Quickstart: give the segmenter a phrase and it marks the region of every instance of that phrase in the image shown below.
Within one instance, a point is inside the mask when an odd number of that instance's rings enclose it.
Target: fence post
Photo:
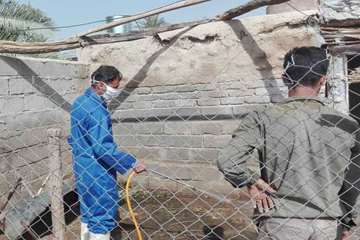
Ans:
[[[52,129],[48,129],[47,133],[48,139],[49,163],[49,170],[50,176],[48,184],[48,192],[50,197],[51,203],[52,224],[53,228],[52,231],[53,235],[53,239],[59,240],[63,240],[65,232],[64,221],[64,216],[63,193],[63,188],[62,181],[63,183],[62,170],[61,153],[60,142],[62,133],[61,129],[57,128]]]
[[[343,54],[339,56],[332,56],[330,63],[330,78],[328,82],[331,88],[330,87],[329,96],[331,100],[332,98],[333,107],[337,110],[345,114],[349,114],[349,91],[347,71],[348,71],[347,66],[347,58]]]

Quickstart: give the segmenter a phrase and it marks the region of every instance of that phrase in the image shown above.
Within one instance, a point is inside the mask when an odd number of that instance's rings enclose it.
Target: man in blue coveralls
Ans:
[[[71,116],[71,135],[69,138],[69,143],[72,148],[76,186],[80,201],[81,221],[81,239],[98,240],[106,240],[110,239],[110,233],[117,225],[118,204],[119,200],[116,173],[125,174],[128,170],[132,169],[137,173],[145,172],[145,166],[137,161],[132,155],[118,150],[113,138],[112,126],[110,114],[107,108],[107,103],[118,96],[120,92],[120,82],[122,79],[122,75],[114,66],[100,66],[91,76],[91,87],[86,90],[84,94],[77,98],[72,105]]]

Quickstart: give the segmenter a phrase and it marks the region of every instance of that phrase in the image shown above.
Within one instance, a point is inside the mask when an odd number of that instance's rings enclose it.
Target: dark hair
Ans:
[[[98,81],[109,83],[114,80],[117,79],[121,80],[122,76],[122,75],[119,70],[118,71],[115,67],[106,65],[102,65],[96,70],[92,73],[91,78],[91,83],[94,84]]]
[[[326,75],[328,70],[329,62],[327,57],[326,50],[321,48],[315,47],[302,47],[298,48],[295,48],[289,51],[285,56],[283,67],[284,67],[283,81],[289,88],[301,84],[307,86],[313,86],[319,81],[321,77]]]

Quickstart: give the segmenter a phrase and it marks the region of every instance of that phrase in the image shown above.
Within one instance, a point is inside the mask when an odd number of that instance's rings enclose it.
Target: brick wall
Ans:
[[[23,183],[35,194],[48,173],[47,157],[48,158],[46,130],[51,127],[62,127],[65,134],[68,130],[69,108],[72,100],[76,97],[86,81],[88,72],[87,65],[77,63],[48,60],[31,59],[0,56],[0,137],[0,196],[6,197],[8,191],[16,182],[19,177],[23,177]],[[63,157],[68,173],[71,166],[71,158],[64,138],[63,147]],[[16,193],[29,196],[27,189],[23,187]]]
[[[224,184],[215,164],[220,149],[231,139],[231,135],[239,123],[238,117],[260,105],[280,101],[287,93],[280,78],[282,69],[282,58],[289,49],[300,45],[317,45],[318,41],[315,28],[303,25],[304,16],[298,13],[281,15],[251,18],[240,21],[216,22],[160,34],[161,41],[151,37],[144,39],[101,46],[91,46],[80,50],[80,60],[91,64],[93,70],[100,64],[114,65],[122,71],[126,79],[125,87],[119,98],[111,104],[114,123],[114,132],[120,147],[134,154],[152,168],[160,169],[168,174],[181,179],[193,180],[195,184],[202,184],[206,187],[217,188],[224,191]]]

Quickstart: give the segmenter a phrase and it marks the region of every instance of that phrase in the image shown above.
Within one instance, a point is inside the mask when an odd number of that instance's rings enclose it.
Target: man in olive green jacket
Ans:
[[[321,88],[325,83],[329,63],[325,50],[314,47],[301,47],[292,50],[285,55],[283,80],[289,89],[289,98],[278,104],[251,112],[243,118],[231,141],[224,149],[218,161],[218,167],[228,181],[235,187],[247,186],[249,193],[255,203],[255,210],[254,217],[258,224],[259,234],[258,239],[264,240],[277,239],[307,240],[330,239],[348,239],[350,227],[354,225],[354,205],[359,194],[360,184],[360,148],[358,128],[358,123],[348,116],[336,111],[325,104],[318,96]]]

